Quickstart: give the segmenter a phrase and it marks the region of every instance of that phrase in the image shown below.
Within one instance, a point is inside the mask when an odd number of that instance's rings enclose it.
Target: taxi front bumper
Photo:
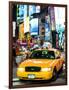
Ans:
[[[34,72],[23,72],[17,71],[17,76],[19,79],[28,80],[32,80],[30,79],[37,80],[48,80],[52,78],[53,76],[53,71],[46,71]]]

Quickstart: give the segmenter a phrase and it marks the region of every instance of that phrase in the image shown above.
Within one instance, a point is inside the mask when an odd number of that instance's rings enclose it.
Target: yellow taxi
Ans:
[[[64,59],[61,55],[61,54],[58,50],[54,49],[49,49],[43,50],[45,49],[41,49],[39,50],[34,50],[31,55],[30,58],[29,58],[20,64],[17,69],[17,76],[19,79],[26,80],[48,80],[52,78],[54,76],[55,77],[56,76],[58,71],[63,67]]]

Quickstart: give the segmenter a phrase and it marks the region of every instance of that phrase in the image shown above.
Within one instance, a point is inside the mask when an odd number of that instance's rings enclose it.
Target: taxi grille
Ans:
[[[30,67],[25,67],[25,71],[28,72],[39,72],[41,69],[41,67],[31,66],[32,67],[28,66]]]

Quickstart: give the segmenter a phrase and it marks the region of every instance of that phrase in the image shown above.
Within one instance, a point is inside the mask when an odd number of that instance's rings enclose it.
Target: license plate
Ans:
[[[34,79],[35,77],[35,75],[33,74],[29,74],[28,77],[30,79]]]

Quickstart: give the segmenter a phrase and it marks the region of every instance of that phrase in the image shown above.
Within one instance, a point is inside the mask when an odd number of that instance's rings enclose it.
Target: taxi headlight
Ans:
[[[25,71],[25,68],[18,68],[18,71],[22,71],[21,72]]]
[[[53,69],[51,68],[42,68],[41,71],[51,71]]]

